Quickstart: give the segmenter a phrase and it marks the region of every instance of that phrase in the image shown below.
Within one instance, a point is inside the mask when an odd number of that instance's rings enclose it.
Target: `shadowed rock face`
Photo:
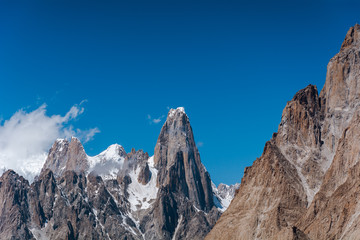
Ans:
[[[151,177],[151,172],[147,163],[143,166],[142,166],[138,177],[138,181],[142,184],[145,185],[150,181]]]
[[[278,131],[266,145],[263,155],[253,163],[252,167],[246,169],[238,192],[227,210],[221,217],[206,239],[357,239],[360,233],[357,227],[360,222],[360,206],[357,199],[360,195],[360,189],[357,184],[360,180],[359,156],[360,152],[358,142],[360,137],[359,116],[360,94],[360,26],[356,25],[349,30],[339,53],[329,61],[326,82],[319,96],[315,86],[310,85],[297,93],[284,109]]]
[[[177,192],[195,203],[196,207],[202,210],[209,211],[214,206],[212,194],[211,181],[208,173],[201,162],[199,153],[195,143],[191,126],[188,118],[182,108],[179,108],[175,110],[170,110],[167,120],[162,128],[155,148],[154,155],[155,166],[159,169],[157,184],[158,186],[167,188],[172,192]]]
[[[30,220],[30,214],[28,204],[28,199],[29,185],[28,181],[11,170],[7,170],[0,178],[0,201],[1,205],[0,210],[0,227],[1,239],[34,239],[27,225]]]
[[[214,205],[210,176],[201,162],[199,153],[195,144],[193,133],[189,120],[183,108],[179,108],[170,110],[166,121],[161,130],[154,152],[154,164],[158,170],[157,181],[157,185],[159,189],[158,195],[153,208],[149,214],[149,219],[154,219],[153,223],[144,223],[147,229],[145,236],[146,239],[202,239],[208,233],[219,217],[220,213]]]

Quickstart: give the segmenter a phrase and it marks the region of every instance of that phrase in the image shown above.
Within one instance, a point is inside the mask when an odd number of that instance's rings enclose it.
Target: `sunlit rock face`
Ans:
[[[56,176],[61,176],[65,171],[72,170],[78,172],[83,172],[89,169],[89,165],[87,160],[87,156],[84,149],[82,145],[78,139],[73,137],[70,142],[65,139],[60,139],[56,140],[49,152],[48,157],[43,167],[42,171],[49,169],[53,171]]]
[[[359,126],[360,84],[360,25],[355,25],[348,32],[338,54],[331,59],[328,65],[326,81],[322,90],[319,95],[316,87],[311,85],[299,91],[284,109],[278,131],[266,145],[262,156],[254,162],[252,166],[246,169],[238,192],[229,207],[221,217],[206,239],[358,239],[359,231],[357,227],[360,222],[360,207],[357,200],[360,192],[357,182],[360,182],[359,167],[359,157],[360,151],[359,144],[360,130]]]

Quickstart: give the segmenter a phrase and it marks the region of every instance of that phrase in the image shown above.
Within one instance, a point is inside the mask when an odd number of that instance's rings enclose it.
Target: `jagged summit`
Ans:
[[[201,162],[199,153],[195,143],[192,129],[188,118],[183,107],[169,110],[168,118],[162,128],[154,152],[154,159],[155,165],[159,169],[158,180],[158,186],[166,186],[172,191],[181,191],[185,196],[194,201],[196,205],[199,209],[209,211],[214,205],[212,197],[211,182],[208,174]],[[173,179],[178,179],[177,181],[173,181]]]
[[[359,46],[360,44],[360,25],[358,24],[355,25],[349,29],[343,42],[341,48],[341,50],[343,50],[349,47],[354,46]]]
[[[175,109],[170,109],[168,113],[168,118],[172,118],[176,116],[180,116],[185,114],[186,115],[184,107],[179,107]]]
[[[41,171],[42,172],[48,169],[52,170],[56,176],[61,176],[64,172],[68,170],[72,170],[78,172],[82,172],[86,171],[89,167],[86,154],[82,144],[79,139],[75,137],[71,137],[70,143],[67,139],[57,139],[51,148],[45,163]]]
[[[359,232],[358,228],[360,221],[358,197],[360,193],[359,161],[360,111],[360,25],[357,24],[349,30],[342,45],[340,52],[331,59],[328,65],[325,84],[319,95],[316,86],[310,85],[296,93],[293,99],[289,101],[284,109],[277,133],[273,135],[273,139],[267,142],[262,156],[254,161],[253,165],[246,169],[238,192],[228,208],[221,217],[206,239],[322,239],[359,239]]]
[[[317,110],[319,110],[320,103],[319,100],[317,87],[314,85],[309,84],[307,87],[297,92],[294,96],[292,100],[293,101],[297,101],[302,105],[306,107],[313,116]]]
[[[119,157],[123,157],[127,154],[123,147],[121,145],[117,144],[112,144],[105,150],[96,156],[102,156],[106,159],[116,158]]]
[[[158,194],[151,217],[158,220],[153,224],[147,224],[149,233],[154,232],[154,239],[202,239],[210,229],[217,219],[220,214],[214,203],[214,195],[211,184],[210,176],[201,162],[199,153],[195,143],[193,132],[189,119],[183,107],[169,110],[168,116],[160,132],[154,151],[154,165],[158,171],[156,184],[159,189]],[[195,231],[196,226],[203,226]],[[170,209],[166,206],[172,206]]]

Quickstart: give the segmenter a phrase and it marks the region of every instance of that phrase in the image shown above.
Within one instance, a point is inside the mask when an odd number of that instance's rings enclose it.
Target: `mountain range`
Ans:
[[[328,65],[325,85],[319,93],[315,85],[309,85],[296,93],[284,108],[278,130],[265,145],[262,155],[246,168],[240,184],[215,186],[201,160],[189,119],[182,107],[170,110],[160,133],[152,156],[141,150],[126,153],[122,146],[114,144],[96,156],[88,156],[78,138],[56,140],[49,152],[45,164],[39,174],[32,183],[12,170],[7,170],[0,178],[0,239],[207,239],[294,239],[302,240],[329,239],[360,239],[360,184],[360,25],[356,24],[348,32],[338,54],[331,59]]]
[[[112,145],[96,156],[88,156],[79,140],[74,137],[69,141],[65,139],[57,139],[49,151],[45,164],[40,173],[31,184],[24,178],[12,170],[8,170],[0,177],[0,201],[2,205],[0,212],[0,239],[195,239],[203,239],[213,226],[221,214],[228,206],[234,195],[236,186],[229,186],[222,184],[217,187],[211,181],[209,174],[201,162],[199,152],[196,146],[191,125],[184,109],[180,107],[169,111],[155,147],[154,156],[149,156],[145,151],[132,149],[128,154],[119,144]]]

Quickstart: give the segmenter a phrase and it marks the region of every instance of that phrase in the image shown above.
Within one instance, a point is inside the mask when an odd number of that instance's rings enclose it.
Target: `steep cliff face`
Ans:
[[[34,239],[29,228],[27,224],[30,220],[31,216],[30,215],[28,203],[28,194],[30,189],[28,181],[11,170],[7,170],[0,178],[0,201],[1,205],[0,210],[0,231],[2,239]]]
[[[188,117],[185,113],[183,108],[178,108],[170,110],[166,121],[161,130],[154,152],[154,162],[155,166],[158,170],[157,179],[157,184],[159,190],[153,210],[150,212],[151,218],[156,219],[152,227],[147,223],[148,230],[145,235],[146,239],[202,239],[210,230],[221,213],[214,205],[210,176],[201,162],[199,153],[195,143],[193,134]]]
[[[273,139],[266,144],[263,155],[254,162],[253,166],[246,169],[239,189],[228,209],[222,215],[206,239],[270,239],[282,229],[291,226],[297,221],[298,217],[306,211],[307,199],[301,180],[297,174],[297,170],[283,155],[280,150],[276,145]]]
[[[321,170],[320,153],[321,149],[320,114],[320,103],[316,87],[309,84],[305,89],[299,91],[285,107],[279,127],[278,132],[274,134],[272,139],[266,143],[262,156],[254,162],[252,167],[246,168],[238,192],[228,208],[223,214],[206,239],[219,239],[220,235],[224,239],[271,239],[284,229],[290,229],[305,212],[308,204],[317,190],[324,174]]]
[[[277,145],[284,156],[296,169],[306,194],[308,204],[312,201],[313,197],[320,187],[324,173],[327,169],[329,159],[321,157],[321,148],[323,143],[321,137],[321,120],[322,118],[321,105],[316,86],[310,85],[304,89],[300,90],[286,106],[283,112],[281,121],[277,133],[274,138]]]
[[[284,109],[278,132],[274,134],[273,139],[266,144],[263,155],[255,161],[252,167],[246,169],[238,192],[228,209],[221,217],[206,239],[356,239],[359,233],[356,227],[360,220],[360,209],[356,200],[360,191],[356,183],[359,179],[359,152],[358,142],[360,131],[359,127],[360,71],[360,26],[356,25],[349,30],[339,53],[329,61],[326,82],[319,96],[315,86],[310,85],[297,93]]]
[[[360,233],[357,227],[360,222],[360,206],[358,202],[360,195],[360,187],[358,183],[360,180],[360,165],[359,161],[360,151],[360,117],[358,112],[343,133],[342,137],[340,138],[335,156],[330,168],[327,172],[320,190],[315,197],[306,214],[300,220],[297,224],[311,239],[357,239]]]
[[[322,111],[324,115],[324,120],[322,126],[322,138],[324,143],[323,150],[323,155],[326,155],[330,159],[329,164],[334,157],[340,137],[342,136],[344,130],[348,127],[349,123],[359,108],[360,100],[360,88],[359,84],[360,68],[360,54],[359,50],[360,46],[360,25],[357,24],[349,30],[343,43],[340,52],[331,59],[327,68],[326,82],[320,94],[320,98],[322,103]]]
[[[325,140],[332,149],[333,155],[333,160],[330,167],[325,175],[323,183],[319,191],[315,197],[306,214],[301,218],[297,224],[311,239],[357,239],[360,233],[357,227],[360,222],[360,206],[357,201],[360,191],[358,184],[360,180],[360,169],[359,160],[360,150],[359,146],[360,128],[360,111],[359,107],[360,97],[359,85],[360,79],[360,25],[355,25],[348,32],[339,54],[332,58],[328,66],[328,71],[326,83],[320,95],[324,98],[324,105],[325,119],[329,120],[324,122],[324,132]]]
[[[166,121],[161,130],[154,152],[154,157],[155,165],[159,170],[157,185],[161,187],[169,188],[169,191],[181,193],[195,203],[196,207],[202,210],[209,211],[214,205],[210,176],[201,162],[199,153],[195,143],[193,134],[188,117],[185,113],[183,108],[179,108],[170,110]]]

